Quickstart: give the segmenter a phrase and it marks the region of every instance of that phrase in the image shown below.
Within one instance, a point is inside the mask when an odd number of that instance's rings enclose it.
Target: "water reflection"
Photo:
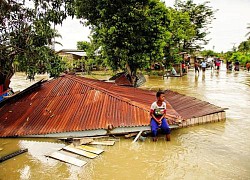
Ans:
[[[48,159],[45,155],[48,155],[54,152],[59,150],[65,146],[65,144],[48,142],[34,141],[24,140],[20,140],[19,143],[19,147],[22,148],[28,148],[29,151],[28,152],[30,156],[32,156],[33,161],[37,161],[37,164],[42,163],[46,163],[50,166],[55,166],[57,161],[49,160]],[[44,148],[45,147],[47,148]]]
[[[202,76],[202,80],[204,83],[205,79],[205,73],[203,73]]]
[[[25,180],[27,180],[31,178],[30,166],[26,166],[22,169],[20,169],[20,179]]]
[[[205,73],[195,74],[191,69],[187,75],[180,78],[166,78],[151,76],[146,76],[147,82],[140,88],[153,90],[164,89],[168,89],[204,100],[221,107],[230,108],[227,111],[227,120],[223,122],[207,124],[172,131],[172,138],[170,142],[166,142],[163,137],[159,138],[158,142],[154,143],[149,137],[144,142],[140,142],[132,144],[132,140],[121,138],[114,146],[108,147],[93,146],[104,149],[104,153],[94,160],[90,160],[82,157],[80,157],[89,163],[85,167],[80,168],[47,158],[43,155],[63,146],[54,139],[45,139],[33,141],[25,139],[0,139],[0,156],[6,155],[7,152],[14,151],[25,147],[29,148],[29,152],[0,164],[0,179],[26,179],[61,179],[154,179],[249,179],[250,175],[250,126],[247,125],[250,123],[249,111],[250,103],[250,73],[245,71],[235,72],[227,72],[224,66],[219,71],[207,69]],[[109,78],[102,76],[102,79]]]

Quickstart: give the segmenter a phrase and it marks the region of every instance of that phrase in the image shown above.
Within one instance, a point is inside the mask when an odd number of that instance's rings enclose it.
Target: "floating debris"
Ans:
[[[86,151],[100,155],[98,154],[101,154],[103,151],[104,153],[104,150],[92,147],[84,145],[80,145],[82,146],[77,146],[76,148]]]
[[[58,152],[54,152],[51,154],[47,156],[64,162],[75,165],[79,167],[81,167],[87,164],[87,162],[78,159],[64,154]]]
[[[24,153],[28,151],[28,149],[22,149],[20,150],[19,150],[10,154],[7,155],[3,157],[0,157],[0,162],[6,161],[7,160],[11,158]]]
[[[92,159],[97,157],[98,155],[93,153],[82,150],[75,148],[71,145],[65,147],[62,149],[79,155],[90,158]]]
[[[130,138],[135,136],[139,133],[128,133],[130,134],[127,134],[123,137],[127,138]]]
[[[74,146],[80,146],[78,145],[88,144],[94,141],[93,138],[73,138],[73,142]]]
[[[141,130],[137,135],[135,139],[134,139],[132,143],[135,143],[141,135],[143,131]]]
[[[100,145],[113,146],[115,143],[115,141],[94,141],[88,144],[95,145]]]

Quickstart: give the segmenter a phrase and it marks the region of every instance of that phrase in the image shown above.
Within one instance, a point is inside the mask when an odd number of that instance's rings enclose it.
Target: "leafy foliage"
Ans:
[[[10,80],[14,73],[13,63],[18,65],[20,69],[26,72],[29,79],[33,79],[36,73],[50,72],[50,76],[56,77],[64,69],[59,57],[54,52],[50,47],[53,45],[53,38],[59,35],[55,30],[51,28],[51,21],[56,24],[61,23],[66,16],[65,9],[62,9],[62,1],[34,1],[35,8],[29,8],[24,4],[20,4],[18,0],[9,1],[5,0],[1,0],[0,11],[1,15],[0,16],[0,77],[1,81],[4,85],[4,90],[8,88]]]
[[[245,53],[250,53],[250,40],[245,41],[241,42],[239,46],[238,47],[238,51]]]
[[[205,39],[208,27],[212,20],[214,11],[206,3],[198,5],[194,4],[192,0],[185,2],[180,2],[176,7],[176,9],[168,8],[160,0],[129,0],[125,1],[119,0],[98,0],[94,1],[84,0],[76,0],[76,11],[77,17],[87,19],[86,25],[92,26],[92,37],[101,47],[103,57],[108,60],[108,64],[115,70],[126,68],[131,77],[135,76],[138,69],[149,66],[149,64],[155,61],[161,62],[166,65],[170,63],[178,63],[182,57],[178,54],[183,51],[192,51],[200,47],[196,44],[200,41],[208,42]]]
[[[190,0],[185,3],[180,2],[175,9],[165,7],[164,3],[159,0],[97,0],[93,1],[87,0],[34,0],[34,9],[30,9],[18,3],[18,0],[7,3],[7,0],[3,0],[1,4],[1,38],[1,72],[5,79],[11,77],[14,73],[12,65],[17,64],[27,73],[29,78],[34,78],[35,73],[42,73],[50,70],[52,76],[57,76],[63,67],[59,60],[50,49],[48,45],[52,45],[53,38],[58,35],[51,27],[51,22],[55,24],[60,24],[68,15],[72,16],[76,15],[79,18],[87,19],[86,24],[92,26],[92,39],[90,44],[79,42],[78,48],[86,50],[89,57],[87,64],[92,64],[96,62],[100,64],[104,62],[109,64],[113,70],[126,69],[129,73],[134,84],[136,83],[136,74],[138,70],[147,66],[156,61],[161,62],[165,58],[164,64],[179,62],[181,59],[179,52],[189,50],[195,46],[193,44],[204,39],[207,33],[207,28],[213,17],[213,10],[205,4],[197,5]],[[98,56],[96,56],[96,50],[100,51]],[[53,60],[53,66],[50,61]]]
[[[77,16],[88,20],[87,24],[92,25],[93,33],[93,39],[97,41],[101,46],[103,57],[107,59],[109,64],[113,70],[123,69],[126,67],[132,78],[135,77],[137,70],[145,66],[153,60],[162,59],[164,55],[163,51],[166,44],[166,39],[169,38],[165,24],[168,23],[168,20],[166,8],[164,4],[158,0],[129,0],[125,1],[107,0],[87,1],[89,0],[77,0]]]
[[[234,51],[230,51],[224,54],[224,55],[227,60],[235,62],[235,61],[239,61],[241,65],[245,65],[246,63],[250,62],[250,40],[249,38],[246,40],[241,42],[238,47],[233,46]],[[248,26],[247,28],[249,28]]]
[[[197,49],[200,49],[202,44],[207,44],[209,40],[206,39],[206,37],[209,32],[209,26],[214,18],[214,13],[217,12],[211,8],[213,7],[208,6],[209,1],[207,1],[202,4],[195,4],[192,0],[189,0],[185,1],[181,1],[176,5],[176,9],[179,11],[184,13],[188,13],[189,16],[191,21],[194,26],[195,32],[195,36],[190,40],[185,42],[184,47],[184,49],[191,51],[193,51]]]
[[[217,55],[219,54],[211,50],[203,50],[202,52],[201,50],[201,55],[205,57],[209,57],[210,56],[211,57],[215,56],[219,56]]]
[[[188,13],[183,13],[174,9],[169,9],[169,14],[170,23],[164,25],[167,27],[170,34],[170,38],[167,40],[167,44],[165,48],[165,55],[166,59],[164,63],[166,67],[170,66],[170,64],[172,64],[179,63],[182,59],[181,55],[179,53],[187,50],[185,48],[185,43],[189,41],[195,36],[195,32],[194,25],[192,25],[189,17]]]
[[[79,50],[83,50],[85,51],[87,55],[87,59],[82,60],[83,64],[84,62],[85,69],[87,72],[88,73],[93,70],[93,67],[104,67],[106,66],[106,62],[104,58],[101,56],[100,51],[101,49],[99,44],[93,40],[91,38],[91,42],[83,41],[81,41],[77,42],[77,47]]]
[[[82,50],[87,51],[90,47],[91,46],[90,42],[84,41],[78,41],[77,44],[77,48],[78,50]]]

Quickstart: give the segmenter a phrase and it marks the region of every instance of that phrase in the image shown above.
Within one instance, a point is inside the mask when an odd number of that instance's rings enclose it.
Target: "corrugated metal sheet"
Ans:
[[[115,83],[118,85],[131,86],[133,86],[129,79],[128,80],[127,73],[124,73],[122,74],[118,77],[115,79]]]
[[[87,56],[87,53],[85,52],[66,52],[64,53],[71,54],[83,57]]]
[[[131,83],[131,79],[129,74],[126,72],[120,72],[122,73],[118,73],[109,79],[110,80],[112,81],[113,80],[116,82],[114,83],[120,86],[129,86],[133,87],[133,84]],[[139,87],[146,82],[146,80],[144,76],[142,75],[144,74],[139,74],[136,76],[137,80],[135,86],[138,87]]]
[[[184,119],[188,119],[196,117],[199,117],[215,113],[221,112],[227,109],[228,108],[222,108],[209,103],[205,101],[202,101],[194,97],[185,96],[185,95],[175,92],[168,90],[166,92],[166,98],[167,100],[172,106]]]
[[[124,127],[145,126],[149,125],[149,109],[152,102],[155,101],[155,92],[129,87],[118,86],[113,83],[108,83],[96,80],[67,75],[47,82],[40,82],[9,100],[0,104],[0,137],[6,137],[47,134],[56,133],[103,129],[107,129],[108,125],[112,125],[114,128],[119,127]],[[167,105],[169,114],[177,116],[182,115],[184,119],[193,116],[198,116],[216,112],[222,111],[223,109],[193,98],[169,91],[167,91]],[[187,101],[195,107],[196,111],[188,111],[189,107],[183,107],[179,105],[178,95],[183,100]],[[196,107],[200,108],[198,113]],[[213,110],[209,110],[212,106]],[[173,109],[174,106],[177,110]]]

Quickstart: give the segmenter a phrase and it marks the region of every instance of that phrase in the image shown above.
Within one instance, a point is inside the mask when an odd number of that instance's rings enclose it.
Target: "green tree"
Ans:
[[[77,44],[77,48],[78,50],[82,50],[87,51],[88,48],[89,50],[90,44],[91,46],[90,42],[84,41],[78,41]]]
[[[219,56],[217,55],[219,54],[211,50],[203,50],[202,52],[201,50],[201,55],[205,57],[209,57],[210,56],[211,57],[215,56]]]
[[[113,70],[126,69],[130,75],[133,84],[136,84],[136,74],[138,69],[142,68],[149,63],[152,57],[159,59],[164,57],[163,49],[166,43],[166,38],[170,37],[168,36],[166,26],[162,25],[167,22],[166,9],[165,5],[158,0],[129,0],[125,1],[107,0],[98,0],[94,1],[84,0],[77,0],[76,7],[78,17],[81,18],[87,19],[87,25],[92,25],[93,37],[101,46],[103,58],[106,58]]]
[[[225,53],[221,54],[221,57],[227,61],[229,62],[233,62],[232,61],[231,57],[234,52],[232,51],[228,51]]]
[[[167,39],[167,44],[165,47],[165,60],[164,64],[168,67],[170,63],[171,64],[179,63],[182,59],[182,57],[179,52],[187,51],[186,50],[184,46],[186,41],[190,41],[195,35],[195,31],[194,26],[191,22],[188,13],[184,12],[184,13],[171,8],[168,10],[168,14],[170,21],[170,23],[165,25],[168,30],[170,34],[170,38]]]
[[[234,52],[230,58],[231,61],[236,62],[237,60],[241,63],[239,64],[242,64],[245,58],[244,54],[242,52],[236,51],[238,52]]]
[[[189,16],[191,21],[194,26],[195,30],[195,35],[193,38],[189,40],[184,42],[184,49],[187,51],[194,51],[201,48],[201,45],[206,44],[207,44],[209,40],[205,38],[209,32],[209,26],[214,18],[214,13],[217,12],[211,8],[213,7],[208,6],[209,1],[204,2],[206,3],[200,4],[195,4],[192,0],[189,0],[185,1],[179,1],[176,6],[177,11],[188,13]]]
[[[37,0],[34,1],[34,8],[28,7],[24,4],[18,3],[21,1],[15,0],[11,1],[1,0],[0,7],[0,84],[3,84],[3,89],[6,90],[9,86],[11,77],[13,76],[14,72],[13,64],[18,64],[21,70],[25,71],[29,79],[33,79],[36,73],[50,72],[50,76],[58,76],[60,72],[62,72],[64,68],[59,57],[55,55],[54,51],[50,48],[53,44],[53,38],[58,35],[56,31],[51,28],[51,23],[57,24],[62,22],[62,20],[66,17],[67,13],[72,14],[72,6],[62,6],[64,1],[53,2]]]
[[[238,47],[238,51],[242,52],[246,54],[246,53],[250,53],[250,40],[245,41],[241,42],[239,46]]]

